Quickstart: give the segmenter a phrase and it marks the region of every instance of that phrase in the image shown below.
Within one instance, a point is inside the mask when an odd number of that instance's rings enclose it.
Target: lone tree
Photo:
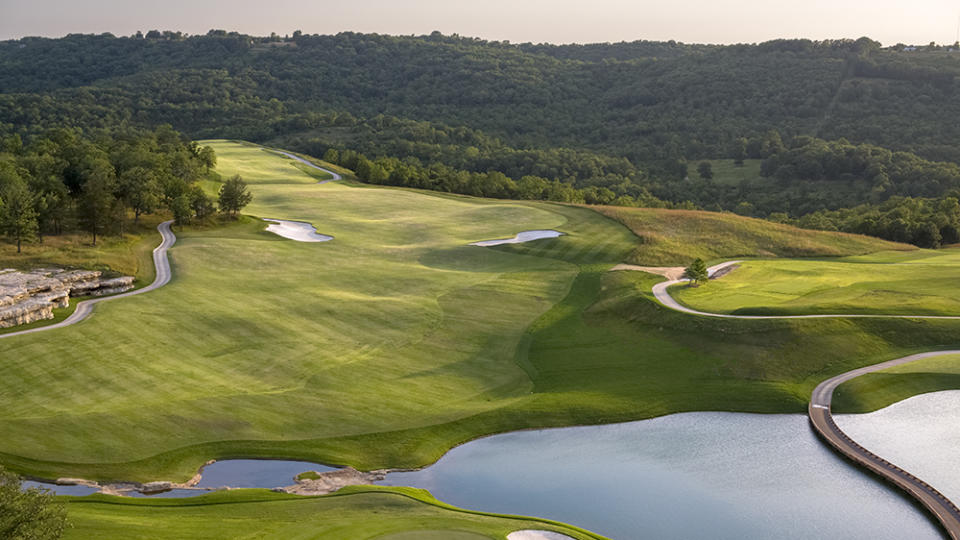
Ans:
[[[713,178],[713,172],[711,163],[707,161],[701,161],[698,166],[698,173],[701,179],[709,180]]]
[[[0,467],[0,538],[45,540],[60,538],[67,525],[66,510],[63,505],[54,503],[52,493],[36,488],[22,489],[21,480],[17,475]]]
[[[699,284],[708,281],[709,275],[705,262],[701,258],[696,258],[684,271],[683,277],[689,280],[691,284]]]
[[[234,175],[220,188],[218,202],[219,208],[221,212],[229,212],[231,216],[236,216],[236,214],[252,201],[252,196],[247,189],[247,185],[243,180],[240,175]]]
[[[0,229],[17,244],[17,253],[21,253],[21,245],[23,241],[29,241],[34,239],[38,230],[37,214],[34,209],[35,198],[21,180],[17,179],[4,186],[0,193]]]

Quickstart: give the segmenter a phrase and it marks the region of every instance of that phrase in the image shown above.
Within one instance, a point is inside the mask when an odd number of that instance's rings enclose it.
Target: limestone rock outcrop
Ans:
[[[24,272],[11,269],[0,270],[0,329],[53,318],[53,309],[67,307],[71,296],[100,296],[123,292],[133,288],[134,277],[128,276],[102,278],[102,272],[86,270],[66,270],[51,268]]]

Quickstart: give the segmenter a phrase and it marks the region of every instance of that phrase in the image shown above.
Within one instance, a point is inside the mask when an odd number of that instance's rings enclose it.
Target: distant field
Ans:
[[[960,282],[960,249],[947,249],[936,251],[888,252],[829,260],[766,260],[748,261],[723,278],[696,288],[681,285],[671,288],[671,295],[685,304],[700,310],[709,312],[743,314],[796,314],[841,313],[943,315],[960,315],[960,290],[952,285]]]
[[[156,540],[247,538],[302,538],[340,540],[389,539],[402,540],[426,539],[461,540],[502,539],[511,531],[530,528],[556,531],[581,540],[603,538],[579,529],[544,520],[507,517],[463,510],[441,503],[422,490],[399,488],[351,487],[331,496],[303,497],[274,493],[264,490],[244,490],[218,493],[185,499],[134,499],[96,495],[85,497],[65,497],[72,526],[66,530],[65,539],[114,538]]]
[[[836,413],[861,413],[874,411],[915,395],[935,391],[960,389],[960,355],[946,355],[916,361],[908,364],[861,376],[842,384],[836,389],[832,407]]]
[[[703,161],[708,161],[711,165],[713,176],[712,181],[719,184],[736,185],[745,180],[755,180],[761,178],[760,171],[762,160],[758,159],[746,159],[741,167],[735,164],[732,159],[720,159],[716,160],[699,160],[688,163],[688,174],[690,178],[699,178],[697,167]]]
[[[866,236],[803,229],[758,219],[739,216],[734,214],[697,211],[615,207],[593,207],[597,211],[626,225],[641,239],[640,245],[629,255],[627,262],[643,265],[686,266],[697,257],[710,261],[742,257],[829,257],[870,253],[885,250],[915,250],[913,246],[894,243]]]

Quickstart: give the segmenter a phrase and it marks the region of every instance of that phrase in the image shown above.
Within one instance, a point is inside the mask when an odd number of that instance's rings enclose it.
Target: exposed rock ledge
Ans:
[[[23,272],[11,269],[0,270],[0,328],[7,328],[46,319],[53,319],[53,309],[68,306],[70,296],[100,296],[118,293],[132,289],[134,278],[130,276],[103,279],[100,271],[80,270],[65,271],[61,269],[49,268]]]
[[[367,485],[385,478],[386,471],[361,472],[350,467],[316,474],[316,479],[297,478],[295,485],[277,489],[284,492],[301,495],[323,495],[332,493],[344,487],[354,485]]]

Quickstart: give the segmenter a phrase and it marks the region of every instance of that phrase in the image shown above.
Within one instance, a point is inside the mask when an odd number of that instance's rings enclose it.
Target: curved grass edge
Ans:
[[[845,382],[839,385],[834,392],[832,408],[837,414],[862,414],[879,410],[916,396],[935,392],[960,390],[960,355],[951,355],[947,353],[940,356],[918,360],[912,363],[867,374]]]
[[[96,494],[85,496],[57,496],[56,499],[72,505],[79,504],[97,504],[172,508],[240,504],[277,504],[308,499],[327,499],[348,497],[369,494],[389,495],[405,498],[447,511],[468,515],[518,521],[518,526],[523,528],[538,527],[568,535],[579,540],[609,540],[608,538],[577,526],[546,518],[497,513],[461,508],[437,499],[429,491],[417,488],[385,486],[349,486],[329,495],[305,496],[274,492],[263,489],[240,489],[216,492],[189,498],[168,498],[154,499],[121,497],[112,495]]]

